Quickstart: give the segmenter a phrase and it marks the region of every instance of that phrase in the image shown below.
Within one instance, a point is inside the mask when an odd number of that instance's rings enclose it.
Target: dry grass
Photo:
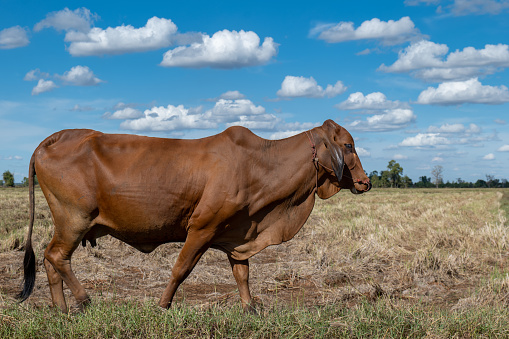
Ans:
[[[402,306],[422,303],[441,308],[464,311],[484,305],[509,305],[509,282],[507,265],[509,234],[505,211],[501,206],[505,192],[500,190],[446,189],[412,190],[384,189],[357,196],[342,192],[332,199],[317,202],[315,209],[307,223],[294,239],[284,244],[268,248],[251,259],[251,283],[252,293],[262,307],[272,307],[278,304],[297,304],[306,306],[329,305],[340,302],[353,307],[363,300],[389,299],[392,304]],[[172,266],[178,254],[181,244],[165,244],[149,255],[143,254],[111,237],[98,239],[98,248],[79,248],[73,257],[74,271],[94,298],[131,299],[150,302],[159,298],[169,278]],[[28,216],[28,192],[24,189],[0,189],[0,260],[1,292],[8,300],[19,286],[23,253],[18,250],[23,246]],[[237,305],[238,299],[235,283],[225,256],[222,252],[209,250],[177,293],[177,303],[207,307],[211,305]],[[36,290],[29,300],[37,304],[50,304],[50,297],[42,262],[42,251],[51,238],[52,229],[50,214],[41,192],[37,190],[36,217],[34,243],[39,264]]]

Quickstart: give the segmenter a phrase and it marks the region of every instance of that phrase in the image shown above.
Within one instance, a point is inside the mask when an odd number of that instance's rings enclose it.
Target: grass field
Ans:
[[[26,189],[0,189],[0,338],[112,338],[208,337],[233,338],[391,337],[434,338],[509,337],[509,230],[507,220],[509,213],[509,190],[483,189],[380,189],[358,196],[343,192],[326,201],[318,201],[307,223],[294,239],[281,245],[268,248],[252,258],[250,285],[260,313],[256,316],[241,313],[239,296],[225,254],[212,250],[206,253],[191,275],[179,289],[172,309],[164,311],[155,306],[169,278],[171,268],[182,245],[166,244],[150,254],[143,254],[110,237],[99,238],[97,247],[80,247],[73,256],[73,269],[94,300],[91,306],[82,314],[63,315],[50,307],[51,301],[42,261],[42,253],[51,238],[52,228],[50,213],[40,191],[36,192],[36,221],[33,240],[38,261],[36,288],[33,295],[21,306],[12,299],[21,284],[22,249],[28,221],[28,193]]]

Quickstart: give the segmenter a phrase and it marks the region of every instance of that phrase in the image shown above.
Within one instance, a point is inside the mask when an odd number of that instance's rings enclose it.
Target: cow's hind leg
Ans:
[[[248,260],[237,260],[232,258],[230,254],[228,254],[228,258],[231,266],[234,277],[237,283],[242,304],[244,312],[257,313],[253,305],[248,283],[249,275],[249,264]]]
[[[82,285],[81,285],[72,271],[71,266],[71,258],[72,254],[79,244],[80,240],[78,239],[68,239],[71,237],[62,237],[55,233],[55,235],[45,251],[45,258],[60,276],[72,292],[76,300],[77,308],[81,310],[84,306],[90,302],[90,299]],[[52,296],[55,291],[57,299],[52,301],[56,304],[64,311],[65,305],[65,298],[63,302],[58,298],[63,298],[63,292],[61,296],[56,284],[52,291]],[[49,284],[56,283],[60,283],[54,278]]]
[[[210,246],[210,242],[213,235],[210,231],[202,231],[194,232],[190,231],[182,249],[181,250],[174,266],[173,266],[171,278],[159,302],[159,306],[163,308],[169,308],[170,306],[176,291],[179,286],[187,277],[191,272],[203,254]]]
[[[59,273],[55,270],[53,266],[48,260],[44,259],[44,263],[47,274],[53,305],[60,308],[62,312],[67,313],[67,307],[63,291],[63,281]]]

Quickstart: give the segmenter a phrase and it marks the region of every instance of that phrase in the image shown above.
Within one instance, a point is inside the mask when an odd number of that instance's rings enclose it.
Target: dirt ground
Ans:
[[[432,278],[422,279],[413,279],[397,270],[373,272],[370,276],[354,276],[335,270],[317,268],[306,275],[300,267],[309,267],[309,262],[298,262],[292,255],[292,241],[284,244],[270,247],[250,259],[250,285],[252,294],[258,307],[269,306],[279,303],[308,306],[322,305],[342,301],[352,305],[365,298],[372,300],[385,295],[404,301],[412,302],[423,301],[433,305],[449,307],[453,306],[462,298],[467,297],[475,286],[478,279],[472,277],[468,279],[451,279],[447,281],[438,281]],[[171,274],[171,268],[179,252],[181,244],[168,244],[161,246],[152,254],[144,254],[111,237],[98,239],[98,246],[92,249],[89,245],[77,249],[73,257],[73,270],[92,298],[106,298],[120,301],[129,299],[146,300],[156,303],[162,294]],[[212,304],[229,305],[240,302],[236,284],[226,257],[223,253],[215,250],[209,250],[179,289],[174,302],[206,307]],[[0,297],[6,301],[11,300],[20,291],[22,275],[21,267],[24,252],[17,250],[0,253]],[[36,286],[33,294],[26,302],[35,306],[50,305],[51,299],[45,271],[40,256],[38,262]],[[70,305],[74,302],[70,292],[64,284],[64,289]]]
[[[312,306],[341,302],[353,306],[361,300],[374,300],[384,295],[399,303],[425,303],[435,307],[456,308],[467,307],[476,292],[486,279],[496,271],[502,276],[509,266],[507,246],[509,233],[506,226],[497,222],[489,225],[482,219],[474,220],[478,212],[469,212],[478,201],[478,195],[459,193],[444,197],[444,201],[458,207],[450,219],[458,224],[454,232],[447,222],[439,226],[439,207],[432,201],[441,198],[428,199],[430,207],[423,206],[424,196],[413,202],[404,195],[398,196],[382,192],[366,201],[343,195],[344,205],[338,205],[341,199],[320,203],[300,232],[289,242],[267,248],[250,259],[250,285],[252,294],[258,307],[273,306],[279,303]],[[182,244],[164,244],[148,255],[108,236],[97,240],[97,247],[79,247],[73,255],[73,270],[93,299],[124,300],[134,299],[157,303],[171,275],[171,270]],[[198,307],[205,307],[215,304],[226,306],[240,304],[237,287],[225,254],[215,250],[209,250],[178,290],[174,303],[184,303]],[[21,288],[23,251],[14,243],[14,249],[0,253],[0,304],[12,301]],[[36,306],[51,305],[51,299],[42,259],[43,244],[39,244],[37,254],[37,278],[34,293],[26,302]],[[352,202],[357,202],[363,211],[369,206],[374,216],[370,219],[355,211],[345,214]],[[502,194],[485,193],[486,206],[494,206]],[[390,199],[395,196],[402,209],[392,218],[388,207],[394,206]],[[352,222],[339,228],[335,214],[336,209]],[[436,224],[436,230],[420,228],[419,223],[428,224],[431,220]],[[395,220],[401,220],[400,215],[405,215],[410,226],[399,225]],[[485,255],[485,248],[500,247],[496,254]],[[75,302],[64,284],[69,306]],[[444,214],[452,210],[442,202]],[[385,234],[380,225],[390,227]],[[472,226],[463,226],[467,222],[472,222]],[[473,235],[479,236],[479,240],[473,239]],[[376,208],[387,212],[381,214]]]

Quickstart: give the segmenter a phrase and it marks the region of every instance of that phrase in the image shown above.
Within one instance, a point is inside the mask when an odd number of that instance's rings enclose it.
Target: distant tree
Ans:
[[[410,178],[406,175],[402,177],[401,180],[402,185],[406,188],[411,187],[413,184],[412,179]]]
[[[443,181],[443,168],[441,165],[438,165],[434,166],[431,172],[433,178],[433,182],[435,185],[437,189],[439,186]]]
[[[389,179],[388,177],[391,187],[397,187],[400,185],[401,181],[401,176],[403,172],[403,169],[400,164],[395,161],[396,160],[390,160],[387,167],[389,174],[388,172]]]
[[[373,187],[376,188],[380,188],[381,186],[381,181],[377,171],[373,171],[375,172],[371,172],[371,174],[369,177],[370,180]]]
[[[22,187],[28,187],[29,185],[29,178],[25,177],[24,177],[21,184]],[[34,185],[37,185],[38,183],[37,176],[34,176]]]
[[[3,180],[0,180],[0,186],[4,187],[3,186]]]
[[[493,183],[494,177],[495,176],[488,174],[485,175],[486,179],[485,181],[488,188],[492,187],[491,186],[492,181]]]
[[[383,171],[381,172],[380,181],[380,187],[389,187],[390,185],[390,175],[389,171]]]
[[[479,181],[478,179],[474,185],[474,187],[479,188],[483,187],[487,187],[487,185],[486,181],[485,181],[481,179],[479,179]]]
[[[14,187],[14,178],[13,174],[9,171],[8,170],[3,173],[3,181],[5,186],[10,187]]]

